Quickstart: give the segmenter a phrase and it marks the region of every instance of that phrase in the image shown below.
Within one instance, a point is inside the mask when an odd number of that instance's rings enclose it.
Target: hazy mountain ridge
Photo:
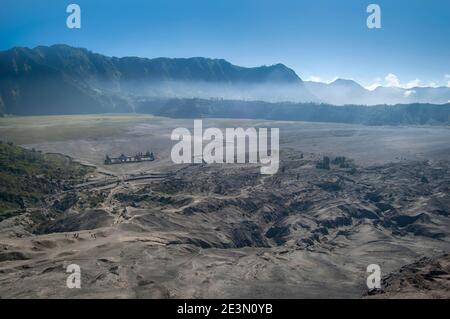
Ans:
[[[417,103],[409,104],[364,106],[360,105],[354,105],[336,106],[328,104],[279,102],[275,103],[260,101],[223,100],[218,99],[214,100],[197,99],[140,100],[136,105],[136,112],[175,118],[223,118],[256,119],[295,121],[340,123],[374,125],[450,125],[450,103],[445,105],[425,104]]]
[[[189,58],[170,58],[110,57],[81,48],[76,48],[65,45],[53,46],[39,46],[33,49],[18,47],[0,53],[0,114],[38,115],[134,112],[141,98],[189,98],[239,100],[249,101],[323,103],[338,105],[354,104],[363,105],[420,103],[444,104],[450,100],[450,88],[420,88],[406,89],[387,87],[380,87],[371,92],[354,81],[339,79],[329,84],[304,81],[291,69],[282,64],[256,67],[240,67],[222,59],[212,59],[199,57]]]
[[[338,79],[328,84],[320,82],[305,82],[305,86],[316,96],[321,100],[328,103],[340,105],[351,104],[371,104],[367,102],[371,95],[371,92],[367,90],[357,83],[351,80]]]
[[[15,48],[0,53],[0,102],[0,108],[4,113],[21,114],[59,114],[113,112],[127,112],[132,110],[132,104],[129,99],[129,94],[146,95],[146,87],[173,82],[201,82],[240,85],[275,84],[280,85],[295,84],[297,89],[302,90],[302,81],[292,70],[281,64],[251,68],[246,68],[233,65],[225,60],[201,58],[173,59],[165,58],[150,59],[134,57],[115,58],[93,53],[83,48],[75,48],[64,45],[57,45],[49,47],[40,46],[33,49],[23,48]],[[38,109],[35,104],[41,105]]]
[[[316,96],[322,101],[327,103],[339,105],[354,104],[368,105],[387,104],[392,105],[399,104],[420,103],[443,104],[449,103],[450,99],[450,87],[415,87],[407,89],[396,87],[385,87],[381,86],[373,90],[368,90],[353,80],[338,79],[328,84],[319,82],[304,81],[304,83],[308,90]]]

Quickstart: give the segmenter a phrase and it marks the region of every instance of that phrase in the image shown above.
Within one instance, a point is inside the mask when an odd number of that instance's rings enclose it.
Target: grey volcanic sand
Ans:
[[[172,130],[178,127],[186,127],[192,131],[193,120],[163,118],[146,115],[76,115],[68,116],[17,117],[0,119],[0,136],[31,148],[34,147],[45,152],[59,152],[105,169],[103,162],[106,154],[117,156],[123,153],[131,154],[149,149],[155,152],[158,160],[152,163],[131,164],[126,166],[109,166],[105,168],[119,174],[127,174],[144,170],[154,170],[159,166],[171,165],[170,154],[171,148],[177,142],[169,140]],[[276,127],[280,128],[280,150],[292,149],[305,153],[314,153],[315,155],[346,156],[355,160],[358,165],[379,164],[404,160],[434,160],[450,158],[450,127],[430,127],[370,126],[328,123],[318,123],[254,120],[221,119],[203,119],[203,127],[233,128],[238,127]]]
[[[104,178],[103,171],[117,176],[117,183],[78,190],[77,196],[84,198],[102,193],[105,198],[95,207],[88,207],[80,201],[56,218],[46,219],[46,207],[30,209],[27,213],[0,221],[0,298],[108,298],[359,298],[366,292],[367,264],[380,264],[384,276],[424,256],[433,256],[449,251],[450,164],[449,129],[436,127],[372,127],[335,124],[241,120],[205,120],[203,126],[234,127],[281,127],[282,171],[270,177],[260,175],[258,167],[247,165],[173,165],[169,158],[171,146],[170,133],[176,127],[192,127],[192,121],[138,116],[98,116],[41,117],[0,119],[0,134],[18,143],[47,152],[59,152],[99,168],[92,180]],[[158,159],[154,162],[124,165],[103,166],[104,154],[116,155],[152,150]],[[356,172],[334,165],[330,171],[314,168],[323,155],[353,158]],[[66,266],[74,263],[81,266],[82,289],[66,288]],[[143,173],[165,173],[158,179],[123,181],[127,176]]]

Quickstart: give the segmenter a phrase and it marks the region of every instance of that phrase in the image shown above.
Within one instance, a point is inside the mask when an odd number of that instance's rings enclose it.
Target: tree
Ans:
[[[322,169],[326,169],[329,170],[330,168],[330,158],[328,156],[324,156],[322,160],[323,161],[321,161],[316,164],[316,168]]]

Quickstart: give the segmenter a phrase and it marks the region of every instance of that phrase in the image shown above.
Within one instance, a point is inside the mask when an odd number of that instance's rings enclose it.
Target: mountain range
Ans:
[[[329,84],[304,81],[291,69],[282,64],[256,67],[243,67],[234,65],[224,59],[212,59],[200,57],[188,58],[168,58],[110,57],[92,52],[83,48],[77,48],[65,45],[54,45],[32,48],[17,47],[0,52],[0,114],[17,114],[21,115],[44,114],[73,114],[135,111],[136,101],[146,98],[190,98],[246,100],[257,100],[271,102],[302,102],[325,103],[337,105],[352,104],[367,105],[388,104],[427,103],[441,104],[448,103],[450,99],[450,87],[405,89],[389,87],[380,87],[371,92],[354,81],[339,79]]]
[[[387,104],[391,105],[398,104],[424,103],[441,104],[450,103],[450,87],[415,87],[407,89],[396,87],[386,87],[380,86],[373,90],[367,90],[355,81],[351,80],[338,79],[328,84],[319,82],[304,82],[307,88],[318,98],[323,102],[338,105],[352,104],[363,105],[370,105]]]

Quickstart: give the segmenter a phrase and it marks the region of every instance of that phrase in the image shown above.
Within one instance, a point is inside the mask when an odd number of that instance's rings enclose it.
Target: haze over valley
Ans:
[[[317,82],[304,81],[290,68],[282,64],[249,68],[234,65],[222,59],[196,58],[158,58],[152,59],[133,57],[118,58],[105,56],[85,49],[72,47],[65,45],[40,46],[33,49],[18,47],[0,52],[0,114],[35,115],[49,115],[140,112],[142,102],[159,100],[182,99],[225,100],[281,103],[314,104],[344,105],[349,104],[364,106],[371,105],[420,104],[447,105],[443,107],[448,113],[448,103],[450,99],[450,87],[415,87],[407,89],[395,87],[379,87],[371,91],[366,89],[354,81],[338,79],[328,84]],[[427,111],[428,107],[420,106],[421,110]]]

